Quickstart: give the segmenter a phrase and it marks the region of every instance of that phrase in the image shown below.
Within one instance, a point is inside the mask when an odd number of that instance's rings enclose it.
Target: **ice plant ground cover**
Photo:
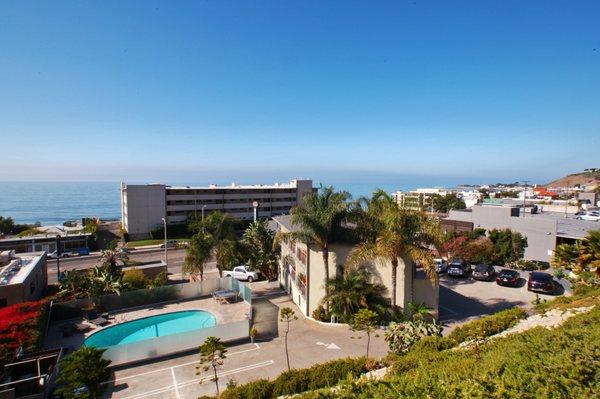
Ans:
[[[47,303],[44,301],[37,301],[35,302],[26,302],[13,305],[0,309],[0,366],[12,361],[17,350],[22,346],[25,352],[36,350],[39,344],[41,331]]]

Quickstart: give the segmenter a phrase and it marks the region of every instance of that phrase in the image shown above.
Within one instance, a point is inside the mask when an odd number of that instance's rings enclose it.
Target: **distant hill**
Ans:
[[[592,190],[600,185],[600,169],[592,169],[592,170],[579,173],[571,174],[561,178],[553,181],[545,185],[547,187],[558,188],[579,186],[588,190]]]

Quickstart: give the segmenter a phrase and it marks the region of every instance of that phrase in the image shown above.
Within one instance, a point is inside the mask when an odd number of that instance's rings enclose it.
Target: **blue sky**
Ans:
[[[357,176],[418,175],[497,180],[545,180],[600,164],[600,1],[575,1],[395,1],[391,2],[319,1],[152,1],[54,2],[4,1],[0,5],[0,130],[4,149],[0,162],[0,180],[72,180],[199,181],[211,175],[252,178],[269,181],[287,176],[333,176],[347,180]]]

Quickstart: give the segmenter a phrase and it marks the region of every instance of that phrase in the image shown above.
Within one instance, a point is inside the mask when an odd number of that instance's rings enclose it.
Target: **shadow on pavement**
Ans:
[[[442,323],[447,324],[459,323],[467,320],[473,317],[484,315],[492,314],[508,308],[525,305],[526,303],[522,301],[511,301],[501,298],[491,299],[487,299],[485,303],[473,298],[468,297],[460,294],[447,287],[440,285],[439,290],[439,318]]]

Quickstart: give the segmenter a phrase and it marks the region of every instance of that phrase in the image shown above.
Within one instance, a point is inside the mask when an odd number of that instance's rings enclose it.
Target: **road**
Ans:
[[[99,255],[90,255],[90,256],[66,258],[60,260],[60,271],[71,270],[78,270],[89,269],[99,264]],[[181,278],[181,270],[185,256],[185,249],[170,249],[168,252],[168,269],[172,279],[176,279]],[[130,260],[138,262],[146,262],[159,261],[164,259],[164,249],[153,249],[149,250],[132,251],[129,255]],[[57,261],[48,259],[47,263],[48,271],[48,283],[52,284],[57,282]],[[205,274],[212,278],[218,274],[214,260],[205,266]]]

